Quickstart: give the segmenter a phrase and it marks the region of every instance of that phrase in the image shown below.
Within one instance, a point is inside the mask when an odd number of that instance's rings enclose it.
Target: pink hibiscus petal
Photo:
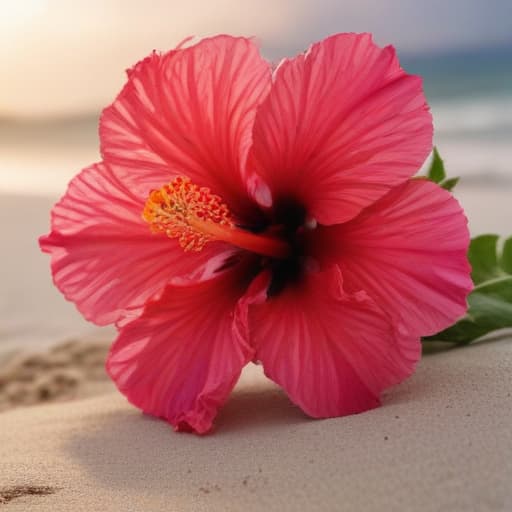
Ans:
[[[198,185],[209,187],[229,204],[231,210],[242,217],[250,215],[251,203],[247,201],[247,193],[243,178],[248,151],[252,141],[252,128],[257,107],[270,89],[271,75],[269,64],[261,58],[255,45],[250,39],[223,36],[204,39],[194,46],[162,54],[154,53],[130,69],[127,83],[112,105],[103,111],[100,126],[101,150],[105,160],[120,164],[128,170],[123,177],[133,187],[141,187],[146,194],[150,188],[158,188],[176,175],[185,175]]]
[[[400,67],[393,48],[389,46],[382,49],[374,44],[369,34],[338,34],[313,45],[306,53],[282,62],[276,71],[272,90],[258,111],[254,129],[254,144],[250,161],[251,167],[269,187],[275,200],[293,198],[305,206],[309,214],[323,224],[346,222],[398,184],[411,177],[419,168],[432,148],[432,120],[425,100],[420,77],[406,75]],[[252,194],[258,201],[258,193]]]
[[[308,414],[314,417],[331,417],[361,412],[379,406],[379,396],[382,390],[403,380],[411,374],[420,355],[419,339],[399,337],[391,326],[389,319],[364,292],[349,295],[343,292],[341,284],[341,274],[336,266],[324,271],[308,274],[301,283],[284,291],[263,304],[250,306],[249,325],[252,342],[256,350],[256,357],[263,363],[265,374],[285,389],[290,398]]]
[[[178,430],[192,430],[201,434],[210,430],[218,409],[225,401],[239,377],[242,367],[254,357],[254,351],[247,341],[247,323],[245,299],[239,301],[248,285],[245,265],[239,265],[210,280],[189,286],[168,286],[161,299],[148,305],[141,317],[124,327],[111,349],[107,362],[107,370],[119,389],[133,404],[149,414],[166,419]]]
[[[461,207],[451,194],[430,181],[417,179],[400,186],[368,208],[359,216],[346,224],[328,227],[320,227],[314,235],[318,257],[327,262],[336,262],[342,270],[345,288],[350,291],[364,290],[393,318],[399,328],[404,329],[412,335],[428,335],[436,333],[452,324],[465,313],[467,307],[466,298],[472,288],[467,253],[469,242],[467,220]]]
[[[209,278],[234,250],[224,243],[211,242],[199,253],[185,253],[176,240],[163,235],[151,233],[149,226],[141,217],[145,198],[137,196],[124,181],[120,180],[114,166],[102,163],[86,169],[73,179],[66,194],[55,206],[52,212],[52,229],[49,235],[41,237],[40,244],[43,251],[52,254],[51,265],[54,282],[68,300],[75,302],[78,308],[87,319],[103,325],[128,319],[136,315],[148,299],[156,298],[173,279],[201,280]]]

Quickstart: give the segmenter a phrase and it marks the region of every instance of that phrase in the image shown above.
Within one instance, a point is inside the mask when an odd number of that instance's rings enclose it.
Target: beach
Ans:
[[[0,197],[0,224],[3,235],[3,247],[9,249],[2,251],[0,274],[3,289],[0,298],[0,350],[7,351],[30,347],[42,348],[70,337],[94,336],[102,331],[83,320],[72,304],[65,301],[52,283],[48,258],[40,252],[37,241],[38,237],[49,229],[49,210],[57,198],[30,196],[11,195]]]
[[[424,356],[414,377],[384,394],[383,407],[357,416],[319,421],[309,419],[255,366],[250,364],[224,410],[220,413],[214,433],[204,437],[174,433],[167,423],[145,416],[128,404],[105,376],[102,361],[115,334],[112,329],[90,326],[53,287],[49,273],[47,256],[39,253],[35,238],[48,228],[48,212],[54,198],[9,195],[1,197],[2,231],[10,251],[3,251],[2,279],[7,293],[2,294],[1,350],[5,377],[16,384],[7,399],[5,384],[0,399],[5,411],[0,413],[0,506],[10,511],[45,510],[120,510],[213,511],[361,510],[370,511],[405,509],[419,511],[458,510],[509,510],[512,506],[512,440],[510,428],[512,421],[512,337],[505,335],[501,339]],[[491,231],[503,234],[510,232],[512,209],[508,188],[470,184],[458,187],[457,197],[464,204],[473,234]]]
[[[10,511],[144,511],[271,511],[322,510],[507,511],[512,509],[512,396],[512,336],[505,332],[467,348],[437,347],[427,349],[414,376],[384,394],[382,407],[359,415],[320,421],[308,419],[254,364],[248,366],[225,408],[220,413],[213,433],[204,437],[174,433],[167,423],[145,416],[126,402],[106,376],[103,365],[109,346],[116,336],[114,328],[100,328],[86,322],[52,285],[48,256],[39,252],[37,238],[49,230],[49,211],[75,173],[99,157],[95,133],[97,118],[0,125],[0,227],[2,234],[0,316],[0,509]],[[491,232],[509,236],[512,232],[512,176],[509,145],[510,123],[493,101],[446,107],[439,119],[437,141],[450,177],[463,176],[454,193],[465,209],[472,235]],[[468,123],[459,124],[461,113],[472,107],[480,121],[468,132]]]
[[[104,159],[114,175],[102,192],[92,180],[67,198],[58,235],[51,237],[60,256],[81,252],[81,263],[66,261],[57,278],[89,316],[101,321],[119,320],[118,311],[139,314],[133,301],[143,280],[151,297],[188,261],[172,257],[172,264],[147,242],[148,261],[114,272],[150,229],[185,230],[180,241],[189,251],[213,236],[263,256],[247,258],[252,274],[240,279],[240,291],[252,280],[245,304],[258,303],[258,272],[271,271],[268,296],[282,295],[250,317],[249,342],[256,354],[311,414],[336,414],[377,404],[368,396],[408,373],[412,331],[426,335],[463,314],[462,292],[470,287],[460,248],[467,240],[454,203],[416,196],[420,181],[403,187],[401,209],[389,203],[389,214],[366,217],[339,230],[361,238],[332,242],[339,251],[342,286],[353,297],[333,297],[355,315],[338,314],[316,286],[299,301],[291,287],[307,272],[321,268],[334,232],[324,226],[348,216],[394,183],[425,176],[437,147],[449,179],[462,178],[452,192],[465,211],[471,235],[498,233],[498,252],[512,232],[512,6],[511,2],[429,2],[348,0],[173,2],[2,0],[0,14],[0,512],[512,512],[512,329],[497,331],[466,346],[424,340],[421,360],[408,379],[383,391],[380,406],[359,414],[319,420],[310,418],[253,362],[248,363],[207,435],[174,431],[171,425],[132,406],[107,375],[105,363],[118,331],[89,323],[53,284],[49,254],[42,254],[37,240],[50,232],[51,211],[76,175]],[[123,389],[147,389],[145,408],[171,417],[173,407],[188,409],[188,399],[207,381],[196,402],[207,408],[222,394],[218,372],[236,371],[228,343],[210,330],[205,309],[193,311],[168,288],[165,301],[146,308],[144,321],[125,325],[114,365],[122,366],[140,349],[146,354],[116,380]],[[470,314],[507,319],[512,312],[498,297],[508,281],[495,266],[482,264],[476,273],[493,279],[471,298]],[[245,205],[239,177],[261,204],[274,200],[267,221]],[[166,342],[190,341],[191,328],[202,346],[186,343],[187,360],[174,360]],[[203,296],[205,307],[228,304],[227,283]],[[116,217],[127,221],[127,233],[111,244],[109,238]],[[254,322],[266,322],[267,306],[279,321],[259,337]],[[141,216],[150,224],[132,239],[128,232]],[[177,402],[165,405],[157,395],[164,385]],[[68,220],[87,248],[75,239],[58,247],[69,234]],[[97,243],[110,252],[103,263],[94,256]],[[192,181],[171,191],[176,175]],[[207,362],[207,348],[216,349],[217,360]],[[240,342],[243,320],[231,333]],[[426,225],[434,226],[446,237],[432,236]],[[135,208],[129,218],[121,213],[130,202]],[[158,329],[162,350],[150,339]],[[212,215],[221,226],[205,226]],[[163,193],[149,194],[146,182]],[[222,268],[239,263],[235,255]],[[170,371],[159,374],[158,363]]]
[[[253,366],[249,367],[217,421],[216,432],[204,437],[174,433],[166,423],[140,414],[115,392],[66,403],[13,410],[0,415],[0,475],[0,498],[17,489],[21,496],[6,502],[5,511],[161,511],[231,511],[362,510],[370,512],[386,510],[443,511],[506,511],[511,509],[512,445],[512,338],[424,356],[415,376],[385,394],[382,407],[360,415],[328,420],[310,420]]]

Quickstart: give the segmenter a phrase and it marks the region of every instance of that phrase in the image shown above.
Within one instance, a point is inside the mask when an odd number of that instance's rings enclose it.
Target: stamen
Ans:
[[[172,238],[177,238],[180,245],[185,251],[201,251],[207,242],[216,240],[224,241],[256,253],[278,258],[285,258],[289,253],[289,247],[287,243],[277,238],[263,234],[255,234],[237,227],[227,206],[218,195],[213,194],[208,188],[195,185],[187,177],[178,177],[158,190],[151,191],[144,208],[142,218],[150,224],[151,230],[156,233],[163,233]]]

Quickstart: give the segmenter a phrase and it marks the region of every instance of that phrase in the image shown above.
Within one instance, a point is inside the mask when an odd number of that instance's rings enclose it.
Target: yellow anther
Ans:
[[[142,218],[150,224],[151,230],[156,233],[163,233],[172,238],[177,238],[181,247],[186,251],[201,251],[206,243],[214,240],[226,242],[243,249],[260,254],[278,258],[286,257],[289,253],[289,247],[287,243],[277,238],[263,234],[255,234],[237,227],[234,222],[227,206],[218,195],[213,194],[208,188],[195,185],[187,177],[178,177],[159,189],[151,191],[144,208]]]
[[[214,225],[234,227],[228,208],[222,201],[220,197],[212,193],[208,188],[195,185],[186,177],[177,177],[173,181],[157,190],[151,192],[144,208],[143,217],[150,225],[153,232],[162,232],[172,238],[177,238],[182,248],[186,251],[200,251],[207,242],[215,238],[215,233],[211,232]]]

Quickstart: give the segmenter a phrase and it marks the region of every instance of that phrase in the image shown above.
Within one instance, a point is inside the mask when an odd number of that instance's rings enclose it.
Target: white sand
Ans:
[[[222,511],[314,511],[318,510],[383,511],[512,511],[512,338],[426,356],[415,376],[386,395],[383,407],[361,415],[322,421],[310,420],[288,402],[284,395],[261,377],[257,369],[250,369],[220,416],[215,434],[204,437],[174,433],[166,423],[142,415],[116,394],[64,404],[33,407],[4,413],[0,421],[0,466],[1,486],[49,486],[56,491],[52,495],[19,497],[5,506],[7,511]]]

